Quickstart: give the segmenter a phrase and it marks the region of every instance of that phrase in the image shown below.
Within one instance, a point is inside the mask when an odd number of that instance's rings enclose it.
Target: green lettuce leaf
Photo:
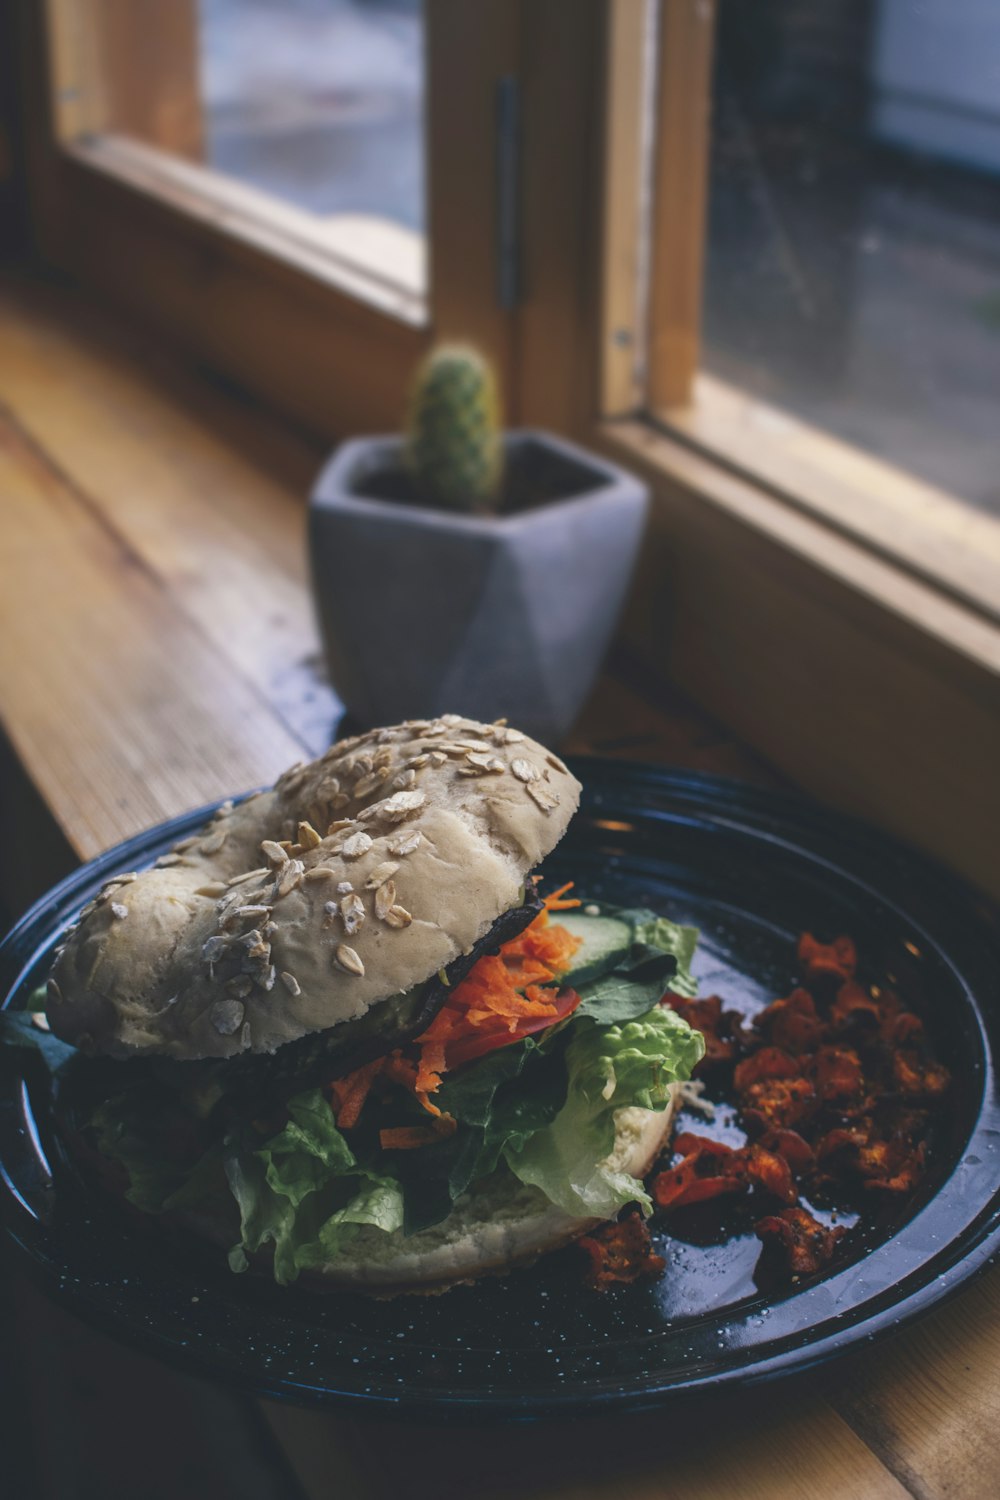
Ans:
[[[332,1178],[349,1175],[356,1166],[355,1158],[343,1134],[337,1129],[329,1101],[319,1089],[292,1098],[288,1105],[290,1118],[284,1129],[258,1153],[265,1164],[265,1179],[273,1192],[288,1199],[296,1208],[308,1194],[324,1186]]]
[[[631,922],[634,936],[632,948],[611,973],[579,988],[581,1003],[574,1015],[578,1017],[588,1016],[603,1025],[620,1024],[647,1014],[668,990],[693,997],[698,990],[690,969],[698,938],[697,929],[676,924],[644,908],[619,910],[608,908],[617,918]]]
[[[589,1017],[602,1025],[620,1024],[644,1016],[658,1004],[667,986],[667,980],[663,977],[634,978],[618,970],[580,988],[581,1003],[574,1014],[578,1018]]]
[[[690,999],[697,995],[697,982],[690,971],[699,936],[698,928],[678,924],[645,908],[618,910],[615,915],[632,922],[635,941],[628,958],[617,966],[616,972],[623,972],[638,977],[658,964],[663,955],[670,955],[675,961],[676,967],[669,980],[669,989]]]
[[[531,1037],[493,1052],[454,1075],[445,1077],[434,1101],[459,1122],[454,1136],[418,1151],[392,1153],[393,1170],[402,1184],[405,1202],[404,1231],[408,1234],[441,1222],[472,1183],[495,1170],[506,1142],[520,1143],[555,1117],[566,1098],[566,1073],[559,1033],[549,1032],[543,1038]]]
[[[7,1009],[0,1011],[0,1046],[25,1049],[39,1055],[50,1073],[54,1075],[67,1063],[79,1056],[76,1048],[37,1026],[32,1019],[33,1007],[26,1011]]]
[[[670,1097],[669,1084],[687,1079],[704,1052],[704,1039],[671,1010],[657,1007],[640,1019],[605,1027],[583,1018],[575,1025],[566,1053],[568,1085],[566,1102],[553,1121],[518,1146],[511,1144],[504,1149],[504,1160],[521,1181],[539,1187],[554,1204],[575,1215],[609,1218],[630,1202],[638,1202],[647,1213],[651,1206],[642,1184],[628,1173],[614,1169],[605,1162],[615,1143],[615,1110],[632,1105],[654,1110],[664,1108]]]
[[[321,1090],[311,1090],[289,1100],[289,1120],[284,1129],[256,1150],[248,1148],[246,1140],[230,1140],[225,1163],[227,1180],[240,1209],[241,1239],[229,1258],[235,1270],[245,1264],[246,1255],[273,1243],[275,1280],[284,1285],[295,1279],[301,1271],[333,1260],[358,1226],[366,1223],[390,1233],[403,1227],[403,1200],[400,1185],[389,1174],[362,1166],[335,1123],[328,1103]]]
[[[193,1206],[217,1195],[225,1185],[222,1173],[222,1144],[218,1141],[188,1161],[178,1161],[164,1149],[163,1134],[166,1123],[161,1112],[151,1108],[143,1090],[134,1090],[108,1100],[95,1111],[89,1122],[96,1134],[98,1148],[102,1154],[121,1163],[130,1178],[125,1197],[142,1211],[153,1214]]]

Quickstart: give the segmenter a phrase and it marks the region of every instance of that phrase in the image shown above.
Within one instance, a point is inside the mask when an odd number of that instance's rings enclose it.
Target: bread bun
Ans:
[[[501,913],[516,905],[527,873],[558,842],[578,804],[580,785],[558,758],[513,728],[449,716],[376,730],[337,744],[319,760],[284,773],[273,789],[221,809],[199,834],[182,840],[150,870],[113,877],[67,938],[52,971],[46,1015],[55,1034],[87,1050],[118,1056],[161,1055],[183,1060],[272,1052],[284,1043],[361,1016],[375,1004],[421,983],[471,948]]]
[[[482,1181],[460,1199],[446,1221],[407,1237],[398,1232],[390,1235],[369,1226],[361,1226],[343,1253],[327,1266],[301,1274],[300,1284],[314,1290],[360,1290],[387,1297],[405,1293],[432,1293],[488,1275],[502,1274],[575,1240],[604,1221],[597,1218],[577,1218],[552,1204],[539,1188],[520,1183],[511,1173],[503,1170]],[[643,1179],[669,1141],[674,1117],[681,1100],[681,1086],[671,1085],[671,1100],[661,1112],[632,1107],[616,1111],[616,1143],[606,1162],[613,1169]],[[234,1241],[234,1226],[200,1212],[173,1216],[190,1228],[226,1248]]]

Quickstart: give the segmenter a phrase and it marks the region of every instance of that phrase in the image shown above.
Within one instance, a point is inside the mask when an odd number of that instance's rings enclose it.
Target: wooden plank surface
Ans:
[[[0,417],[0,488],[3,494],[5,577],[0,596],[0,625],[6,654],[2,714],[8,737],[73,846],[85,858],[145,825],[273,775],[301,753],[301,744],[271,710],[252,681],[234,671],[122,537],[88,507],[75,490],[11,424]]]
[[[446,1429],[343,1420],[262,1402],[269,1422],[310,1500],[328,1496],[331,1475],[349,1474],[351,1500],[428,1500],[475,1495],[478,1500],[667,1500],[850,1500],[905,1500],[908,1491],[864,1443],[818,1396],[788,1393],[769,1392],[715,1400],[669,1414],[501,1428],[467,1427]]]
[[[172,812],[265,778],[325,739],[337,707],[316,672],[316,640],[306,596],[301,540],[303,494],[319,454],[270,423],[252,405],[189,374],[158,366],[131,338],[82,313],[65,293],[0,283],[0,489],[3,531],[0,535],[0,720],[48,815],[81,857]],[[994,1436],[1000,1423],[1000,1274],[993,1271],[921,1325],[826,1372],[749,1395],[655,1416],[491,1432],[363,1423],[261,1404],[268,1423],[310,1497],[524,1496],[547,1500],[650,1500],[660,1496],[822,1500],[912,1495],[921,1500],[986,1500],[1000,1491]],[[774,772],[681,696],[655,690],[639,674],[604,678],[569,747],[774,779]],[[155,1375],[102,1339],[93,1377],[128,1412],[130,1403],[163,1403],[179,1448],[198,1404],[188,1378],[157,1368]],[[34,1400],[82,1400],[79,1379],[62,1380],[60,1340],[71,1340],[75,1370],[86,1370],[89,1333],[73,1323],[32,1366]],[[82,1440],[89,1464],[100,1462],[100,1444]],[[129,1492],[119,1463],[112,1492]],[[197,1462],[210,1462],[201,1426]]]
[[[829,1398],[836,1409],[917,1497],[993,1497],[1000,1493],[1000,1456],[997,1443],[1000,1401],[1000,1273],[994,1268],[936,1313],[881,1349],[874,1360],[853,1360],[826,1382]]]
[[[58,319],[45,311],[46,300],[0,292],[0,315],[5,335],[0,355],[0,407],[26,447],[77,496],[78,509],[100,517],[133,559],[155,577],[223,660],[256,685],[290,732],[316,753],[328,743],[337,706],[329,693],[317,690],[318,643],[305,582],[304,500],[324,452],[289,433],[260,413],[233,429],[233,402],[204,382],[194,392],[153,357],[147,380],[135,380],[136,346],[99,333],[83,314]]]

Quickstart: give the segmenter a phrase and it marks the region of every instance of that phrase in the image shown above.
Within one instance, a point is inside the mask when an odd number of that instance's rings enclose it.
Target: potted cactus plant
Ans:
[[[446,345],[429,354],[415,378],[405,436],[358,438],[340,447],[318,477],[311,500],[309,534],[314,591],[333,684],[356,720],[367,725],[452,711],[487,720],[504,715],[545,742],[555,742],[569,729],[596,674],[622,606],[643,529],[648,494],[638,481],[603,459],[545,432],[499,430],[496,383],[488,364],[473,349]]]

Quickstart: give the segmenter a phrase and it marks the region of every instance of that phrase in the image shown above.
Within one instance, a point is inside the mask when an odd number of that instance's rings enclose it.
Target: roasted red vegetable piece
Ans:
[[[795,1203],[797,1194],[789,1164],[780,1155],[759,1145],[736,1148],[686,1131],[677,1137],[673,1147],[684,1158],[678,1166],[658,1173],[650,1185],[653,1198],[661,1208],[677,1208],[755,1186],[788,1203]]]
[[[804,988],[796,988],[788,998],[775,1000],[756,1017],[756,1025],[773,1046],[794,1054],[811,1051],[822,1039],[827,1029],[818,1014],[813,996]]]
[[[733,1061],[736,1054],[733,1026],[741,1021],[740,1012],[723,1010],[723,1002],[719,996],[711,996],[700,999],[690,999],[667,993],[666,1002],[691,1026],[702,1033],[706,1046],[705,1055],[694,1070],[694,1077]]]
[[[854,978],[857,965],[857,955],[854,941],[848,936],[836,937],[831,944],[822,944],[809,933],[804,933],[799,937],[798,954],[806,986],[827,985],[832,981],[841,983]]]
[[[815,1151],[816,1160],[820,1165],[827,1163],[829,1158],[842,1155],[850,1158],[852,1162],[857,1160],[860,1149],[868,1143],[872,1127],[871,1121],[865,1121],[849,1126],[843,1126],[832,1129],[825,1134],[816,1142]]]
[[[645,1222],[638,1213],[631,1213],[614,1223],[603,1225],[576,1243],[589,1259],[588,1280],[595,1289],[602,1290],[614,1284],[630,1283],[645,1277],[660,1275],[665,1267],[664,1259],[654,1252],[651,1237]]]
[[[783,1156],[761,1146],[758,1142],[739,1153],[743,1160],[745,1173],[751,1184],[761,1188],[787,1204],[795,1204],[798,1195],[789,1164]]]
[[[651,1191],[654,1202],[663,1209],[689,1206],[724,1195],[743,1192],[747,1183],[739,1177],[721,1175],[698,1177],[694,1158],[687,1158],[680,1166],[657,1174],[651,1185]]]
[[[741,1111],[744,1125],[752,1133],[759,1134],[772,1128],[797,1130],[805,1125],[815,1112],[818,1102],[812,1081],[803,1077],[796,1078],[771,1079],[752,1085],[744,1095]]]
[[[674,1208],[705,1201],[721,1195],[745,1190],[747,1182],[742,1172],[739,1154],[734,1148],[691,1132],[683,1132],[674,1140],[674,1151],[684,1158],[677,1166],[658,1172],[650,1183],[651,1195],[660,1208]]]
[[[863,1023],[876,1028],[881,1018],[878,1004],[872,995],[854,981],[849,981],[841,985],[830,1008],[830,1020],[837,1026],[854,1025]]]
[[[803,1136],[794,1130],[777,1128],[768,1131],[759,1139],[758,1144],[768,1150],[775,1152],[785,1159],[794,1174],[799,1175],[807,1171],[814,1165],[815,1157],[813,1149]]]
[[[923,1038],[924,1028],[922,1020],[912,1012],[904,1011],[886,1021],[887,1039],[892,1046],[912,1045],[921,1042]]]
[[[674,1153],[685,1157],[691,1155],[703,1154],[706,1158],[712,1158],[721,1163],[728,1161],[736,1155],[736,1148],[707,1136],[704,1136],[692,1131],[683,1131],[675,1136],[672,1146]]]
[[[908,1098],[935,1099],[944,1094],[950,1082],[950,1074],[943,1066],[932,1062],[922,1061],[914,1051],[897,1051],[893,1055],[893,1081],[898,1091]]]
[[[823,1268],[833,1257],[838,1242],[846,1231],[841,1227],[827,1228],[818,1221],[804,1208],[797,1206],[784,1209],[777,1214],[760,1219],[755,1226],[756,1233],[773,1253],[780,1253],[789,1272],[794,1275],[811,1274]]]
[[[921,1143],[915,1147],[901,1140],[879,1140],[861,1149],[859,1156],[859,1167],[866,1189],[895,1193],[911,1191],[918,1183],[922,1174],[925,1157],[925,1144]]]
[[[861,1093],[864,1081],[861,1063],[857,1053],[851,1049],[825,1046],[820,1048],[816,1055],[815,1084],[820,1098],[827,1102],[855,1097]]]
[[[865,1188],[896,1193],[909,1191],[918,1184],[922,1173],[926,1149],[923,1142],[915,1145],[901,1126],[910,1123],[901,1118],[894,1131],[887,1120],[880,1125],[869,1118],[828,1132],[817,1144],[817,1160],[821,1169],[820,1180],[837,1181],[846,1173],[854,1174],[861,1179]]]
[[[779,1048],[771,1046],[761,1048],[738,1064],[734,1073],[734,1087],[741,1095],[752,1086],[765,1080],[776,1079],[788,1079],[802,1074],[803,1063]]]
[[[892,1036],[900,1015],[906,1013],[898,995],[892,991],[883,991],[878,995],[879,1034],[882,1039],[891,1045]]]

